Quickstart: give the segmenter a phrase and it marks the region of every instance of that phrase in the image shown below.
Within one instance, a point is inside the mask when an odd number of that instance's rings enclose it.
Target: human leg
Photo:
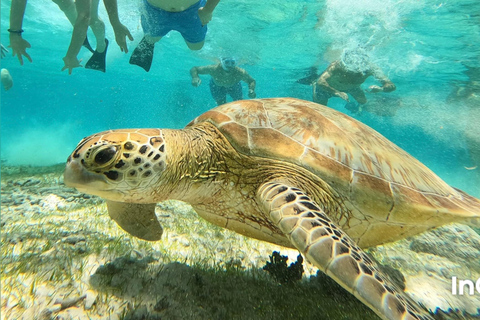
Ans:
[[[199,50],[203,47],[204,43],[204,41],[203,41],[196,43],[191,43],[185,40],[186,43],[189,49],[195,51]]]
[[[327,106],[329,98],[333,97],[332,96],[331,94],[321,89],[321,87],[320,87],[315,84],[313,84],[313,101],[320,104]]]
[[[363,90],[360,87],[349,90],[347,93],[348,93],[360,104],[364,104],[368,101],[367,100],[366,96]]]
[[[59,8],[63,11],[65,15],[72,25],[74,25],[77,18],[77,13],[74,1],[72,0],[51,0],[56,4],[57,4]]]
[[[186,10],[175,15],[176,25],[174,29],[181,33],[186,43],[190,50],[200,50],[204,45],[206,34],[208,29],[206,25],[202,25],[202,24],[198,15],[198,9],[204,6],[206,2],[205,0],[200,0],[199,2],[186,9]]]
[[[145,35],[132,53],[129,62],[131,64],[138,65],[148,72],[150,70],[153,59],[154,49],[154,45],[165,35],[171,30],[167,23],[169,19],[170,13],[154,7],[145,0],[143,2],[143,8],[141,14],[141,24]]]
[[[65,15],[72,25],[73,26],[74,26],[77,18],[77,12],[75,4],[73,0],[52,0],[53,2],[57,4],[59,8],[63,11]],[[83,46],[93,53],[94,51],[90,44],[87,36],[84,41]]]
[[[104,72],[106,71],[106,55],[109,41],[105,37],[105,25],[103,21],[99,18],[98,14],[98,10],[99,0],[92,0],[90,15],[90,26],[97,40],[96,49],[93,53],[92,57],[86,62],[85,68],[92,69]]]
[[[90,27],[92,30],[94,34],[97,41],[96,50],[97,51],[101,53],[105,51],[106,47],[105,34],[105,23],[99,18],[98,13],[99,0],[92,0],[90,18]]]
[[[350,90],[346,93],[348,93],[353,97],[356,102],[356,103],[352,101],[345,104],[345,108],[350,111],[354,114],[358,113],[362,111],[362,105],[366,103],[367,101],[364,91],[359,87]]]

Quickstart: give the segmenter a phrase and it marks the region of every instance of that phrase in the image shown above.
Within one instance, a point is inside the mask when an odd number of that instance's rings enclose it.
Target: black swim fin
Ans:
[[[106,55],[109,43],[109,42],[106,38],[105,40],[106,46],[104,51],[101,53],[95,50],[92,56],[88,61],[85,66],[85,68],[90,69],[92,69],[104,72],[106,71]]]
[[[135,49],[132,54],[129,61],[130,64],[137,65],[143,68],[147,72],[149,71],[152,63],[155,43],[149,43],[144,36],[143,38]]]
[[[316,81],[318,78],[319,77],[318,72],[316,67],[312,67],[307,70],[308,74],[307,76],[296,81],[296,83],[307,85],[312,85],[312,83]]]
[[[88,39],[88,37],[87,35],[84,41],[82,46],[83,46],[91,52],[94,53],[94,50],[91,46]]]
[[[361,107],[360,104],[353,102],[347,102],[344,107],[352,113],[352,114],[356,114],[360,112],[361,111]]]

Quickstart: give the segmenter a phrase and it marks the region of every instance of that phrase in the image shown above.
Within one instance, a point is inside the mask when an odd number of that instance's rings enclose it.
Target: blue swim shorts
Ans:
[[[216,84],[215,83],[211,77],[209,85],[210,85],[211,96],[217,101],[221,101],[225,99],[227,94],[231,96],[233,101],[241,100],[243,99],[243,95],[241,83],[239,82],[230,87],[226,87],[220,86]]]
[[[168,12],[150,5],[147,0],[143,0],[144,6],[144,10],[142,10],[141,19],[142,28],[145,34],[154,37],[162,37],[172,30],[179,31],[185,40],[190,43],[198,43],[204,41],[207,31],[207,25],[203,26],[198,15],[198,9],[206,4],[206,0],[201,0],[183,11],[179,12]]]

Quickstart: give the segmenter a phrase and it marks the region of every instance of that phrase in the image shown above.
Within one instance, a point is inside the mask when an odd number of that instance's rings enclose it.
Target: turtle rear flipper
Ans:
[[[151,241],[155,241],[160,240],[163,232],[163,230],[155,214],[155,203],[149,204],[127,203],[106,200],[109,216],[118,223],[120,227],[132,235],[141,239]]]
[[[269,182],[262,185],[259,189],[258,194],[261,201],[269,213],[272,220],[300,252],[305,255],[307,259],[378,314],[382,319],[397,320],[433,319],[426,311],[422,311],[404,292],[396,287],[380,270],[376,263],[371,259],[343,231],[336,226],[317,204],[299,189],[280,183]]]

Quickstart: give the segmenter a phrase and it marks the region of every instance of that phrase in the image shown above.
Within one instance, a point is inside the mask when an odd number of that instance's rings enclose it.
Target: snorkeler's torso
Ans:
[[[230,71],[226,71],[222,68],[220,64],[214,69],[214,70],[211,74],[212,77],[215,84],[219,86],[227,87],[231,87],[243,79],[243,70],[237,67],[236,67]]]
[[[370,72],[366,72],[366,73],[350,71],[338,64],[334,69],[330,71],[330,76],[327,81],[329,84],[331,86],[338,90],[345,90],[358,87],[372,74]]]
[[[147,0],[149,4],[165,11],[174,12],[179,12],[183,11],[187,9],[196,3],[200,1],[198,0]]]

